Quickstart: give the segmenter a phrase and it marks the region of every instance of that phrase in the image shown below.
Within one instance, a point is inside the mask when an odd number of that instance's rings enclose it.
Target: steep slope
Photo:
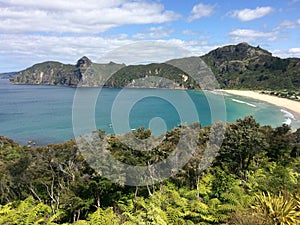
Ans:
[[[251,46],[246,43],[239,43],[241,44],[227,46],[216,49],[201,57],[207,64],[211,68],[220,84],[224,88],[239,88],[262,89],[296,89],[300,88],[300,59],[294,58],[282,59],[277,57],[273,57],[271,53],[258,47]]]
[[[125,67],[118,71],[106,82],[105,87],[120,87],[143,88],[157,88],[180,89],[193,89],[198,87],[193,79],[192,79],[184,72],[180,69],[176,67],[169,64],[163,63],[154,63],[146,65],[133,65]]]

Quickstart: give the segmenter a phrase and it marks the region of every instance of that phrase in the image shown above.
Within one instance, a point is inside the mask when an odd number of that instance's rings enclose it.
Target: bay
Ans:
[[[83,88],[79,89],[66,87],[31,85],[11,85],[8,80],[0,80],[0,135],[8,137],[23,145],[29,140],[33,140],[39,145],[62,142],[74,138],[72,114],[74,116],[74,101],[82,111],[90,110],[95,120],[95,128],[104,130],[108,133],[125,133],[142,126],[151,129],[154,135],[159,135],[173,128],[182,123],[190,123],[199,121],[203,127],[209,125],[214,121],[219,119],[225,122],[232,122],[247,115],[253,115],[258,122],[262,125],[280,126],[285,121],[291,120],[291,126],[295,129],[300,127],[299,121],[292,118],[290,114],[277,107],[263,102],[231,95],[222,95],[217,92],[207,92],[192,90],[187,91],[181,90],[137,89],[113,89]],[[88,96],[99,91],[95,102],[90,102],[86,98],[79,102],[75,95],[79,93]],[[88,125],[81,133],[92,131]],[[85,123],[83,115],[81,122]]]

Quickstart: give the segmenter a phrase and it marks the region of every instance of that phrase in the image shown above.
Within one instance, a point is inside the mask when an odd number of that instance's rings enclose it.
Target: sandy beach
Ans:
[[[274,96],[259,93],[259,91],[236,90],[220,90],[224,93],[250,98],[266,102],[286,109],[290,111],[292,111],[299,116],[300,114],[300,102]]]

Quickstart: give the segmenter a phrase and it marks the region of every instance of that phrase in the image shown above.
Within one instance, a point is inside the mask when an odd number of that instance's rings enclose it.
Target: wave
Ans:
[[[246,102],[240,100],[234,99],[231,100],[233,101],[241,104],[245,104],[252,107],[258,107],[256,105]]]
[[[291,125],[292,121],[292,120],[296,120],[294,115],[290,112],[286,110],[282,109],[280,111],[284,114],[285,120],[283,123],[283,124],[290,125]]]
[[[290,118],[294,120],[295,120],[295,116],[290,112],[286,110],[283,109],[279,110],[284,114],[285,117]]]
[[[221,91],[215,90],[216,91],[210,90],[203,90],[209,93],[216,94],[214,95],[226,96],[230,96],[230,95],[225,93]]]

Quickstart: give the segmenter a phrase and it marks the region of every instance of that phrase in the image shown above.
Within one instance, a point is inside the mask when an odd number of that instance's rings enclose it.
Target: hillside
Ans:
[[[38,84],[51,85],[72,86],[76,86],[78,85],[88,87],[104,86],[107,87],[123,87],[125,86],[135,88],[167,88],[171,89],[176,88],[195,88],[196,86],[194,81],[187,76],[184,72],[177,68],[168,64],[133,65],[127,66],[124,64],[118,64],[111,62],[107,64],[100,64],[94,63],[85,56],[77,61],[76,65],[70,65],[57,62],[45,62],[37,64],[18,73],[16,77],[10,80],[14,84]]]
[[[155,63],[147,65],[133,65],[125,67],[116,72],[105,84],[106,87],[120,87],[143,88],[160,88],[179,89],[184,88],[193,89],[197,87],[195,81],[182,71],[178,68],[169,64],[161,63],[162,64]]]
[[[64,64],[63,63],[50,61],[37,64],[24,70],[19,72],[16,77],[11,79],[12,84],[38,84],[51,85],[72,86],[76,86],[79,84],[83,86],[96,86],[101,85],[101,83],[107,74],[111,74],[125,66],[124,64],[117,64],[113,63],[103,64],[96,64],[91,62],[88,58],[84,56],[77,61],[76,65]]]
[[[207,64],[211,68],[220,84],[224,88],[236,88],[259,89],[284,89],[295,90],[300,88],[300,59],[296,58],[281,59],[277,57],[273,57],[271,53],[258,47],[251,46],[246,43],[239,43],[241,44],[227,46],[216,49],[201,57]]]
[[[42,84],[51,85],[74,86],[78,85],[92,87],[98,86],[115,87],[160,88],[185,88],[190,89],[199,88],[194,80],[188,75],[193,75],[197,74],[198,79],[197,82],[204,83],[201,87],[207,89],[212,89],[205,83],[210,84],[205,80],[209,79],[208,70],[213,72],[221,88],[244,88],[249,89],[296,90],[300,88],[300,59],[294,58],[282,59],[274,56],[269,52],[259,47],[254,47],[245,43],[241,43],[237,45],[231,45],[218,48],[202,56],[170,60],[165,63],[144,65],[132,65],[118,64],[111,62],[107,64],[98,64],[93,62],[85,56],[78,60],[76,64],[72,65],[55,62],[45,62],[37,64],[18,73],[16,77],[11,79],[11,82],[15,84]],[[203,60],[207,65],[200,61],[199,59]],[[177,68],[178,67],[184,69],[184,71]]]

